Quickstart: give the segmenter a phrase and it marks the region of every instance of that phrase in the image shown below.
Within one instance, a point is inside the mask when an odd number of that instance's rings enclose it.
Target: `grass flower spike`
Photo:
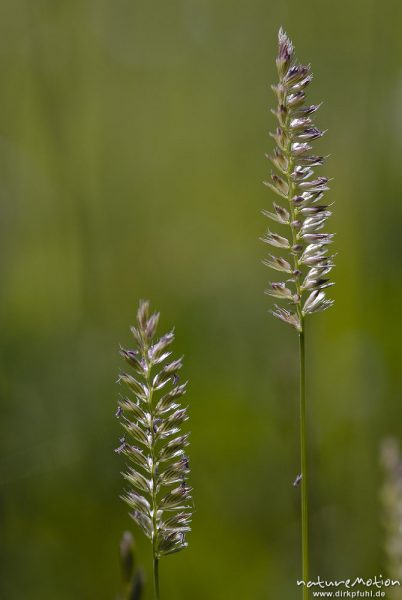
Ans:
[[[277,171],[271,174],[271,181],[265,183],[279,198],[279,204],[274,201],[272,211],[263,211],[264,216],[283,228],[279,233],[268,230],[262,240],[269,245],[282,251],[283,256],[270,255],[263,261],[267,266],[283,274],[285,281],[276,281],[271,283],[266,293],[287,303],[289,309],[276,305],[273,314],[299,331],[303,331],[305,316],[324,310],[332,305],[332,301],[326,297],[326,288],[332,285],[328,277],[333,266],[333,257],[327,252],[334,235],[323,232],[326,220],[331,214],[328,206],[322,202],[325,193],[328,189],[328,178],[314,175],[314,169],[324,164],[324,157],[311,154],[313,141],[323,136],[324,132],[314,125],[312,116],[321,105],[308,105],[306,101],[306,90],[312,79],[310,66],[296,64],[293,45],[282,29],[279,32],[279,50],[276,62],[280,82],[272,87],[279,103],[274,111],[279,125],[275,132],[271,134],[276,144],[273,154],[268,157]]]
[[[188,434],[181,433],[181,426],[188,419],[187,410],[180,405],[179,400],[186,392],[186,383],[179,383],[178,373],[182,366],[182,359],[172,359],[170,347],[174,339],[173,331],[157,339],[156,335],[159,313],[150,314],[148,302],[140,301],[136,326],[131,328],[136,344],[133,350],[121,349],[121,354],[132,369],[132,373],[121,372],[118,381],[126,385],[128,393],[119,399],[117,414],[125,431],[117,452],[125,455],[130,463],[123,475],[130,487],[122,497],[130,507],[130,515],[152,543],[154,566],[155,596],[159,599],[159,558],[179,551],[187,546],[186,533],[190,531],[191,511],[191,490],[187,483],[189,463],[186,453]]]
[[[275,304],[273,315],[297,330],[299,334],[300,368],[300,440],[301,468],[296,480],[301,486],[302,571],[305,584],[309,581],[308,506],[306,418],[305,377],[305,320],[307,316],[328,309],[334,302],[326,297],[326,289],[332,285],[329,274],[334,265],[334,256],[328,252],[334,235],[323,231],[331,211],[323,201],[324,195],[328,189],[328,178],[314,175],[314,170],[324,164],[324,157],[312,153],[312,143],[323,136],[324,132],[314,126],[313,117],[320,105],[306,103],[306,90],[312,79],[311,67],[296,63],[293,44],[281,28],[279,32],[279,48],[276,63],[280,81],[272,87],[278,102],[274,111],[278,124],[276,130],[272,135],[276,145],[272,154],[268,157],[275,169],[266,185],[275,193],[279,200],[273,203],[273,209],[262,213],[275,224],[278,231],[268,230],[262,240],[275,249],[263,262],[273,270],[282,274],[282,280],[271,282],[266,293],[285,304]],[[303,599],[310,597],[306,584],[303,588]]]

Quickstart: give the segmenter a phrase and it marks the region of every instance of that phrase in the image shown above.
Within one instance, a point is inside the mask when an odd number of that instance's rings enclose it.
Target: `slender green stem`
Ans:
[[[153,496],[153,568],[154,582],[155,600],[159,600],[160,596],[159,587],[159,559],[156,546],[157,536],[157,520],[156,516],[157,512],[156,501],[156,494],[154,491]],[[153,470],[152,478],[153,476],[154,490],[156,483],[156,476]]]
[[[302,538],[301,542],[302,556],[302,574],[305,584],[303,587],[303,600],[308,600],[309,596],[309,591],[306,586],[309,579],[309,551],[308,528],[308,478],[307,469],[306,416],[305,379],[305,340],[304,323],[302,323],[302,330],[299,335],[300,365],[300,440],[301,462],[301,528]]]
[[[157,535],[158,531],[157,506],[157,479],[155,451],[156,440],[155,439],[154,420],[155,418],[153,400],[153,388],[151,382],[151,365],[148,359],[147,352],[147,347],[145,344],[144,358],[148,365],[147,375],[146,380],[149,391],[148,404],[151,417],[150,427],[151,435],[151,445],[150,447],[152,463],[151,475],[152,481],[152,517],[153,533],[152,537],[153,543],[153,568],[154,582],[155,600],[160,600],[159,581],[159,559],[157,551]]]
[[[298,253],[294,251],[293,255],[294,261],[294,280],[296,292],[296,300],[295,305],[300,324],[299,341],[300,379],[300,421],[301,481],[301,540],[302,574],[305,584],[303,587],[303,600],[308,600],[309,596],[309,591],[306,586],[309,579],[309,552],[308,529],[308,499],[307,476],[307,454],[306,431],[305,380],[305,322],[302,310],[302,290],[300,260]],[[284,153],[288,161],[288,165],[286,176],[288,187],[288,197],[290,216],[290,225],[292,236],[292,243],[294,247],[298,244],[297,210],[293,202],[293,198],[296,188],[292,175],[294,168],[294,158],[291,151],[291,145],[293,141],[293,134],[289,127],[290,117],[288,114],[284,127],[288,135],[289,141]]]
[[[153,568],[154,580],[155,600],[159,600],[160,599],[159,586],[159,559],[154,553]]]

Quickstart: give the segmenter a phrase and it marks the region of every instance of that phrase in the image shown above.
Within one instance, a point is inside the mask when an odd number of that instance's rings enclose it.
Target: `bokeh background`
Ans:
[[[401,370],[402,224],[402,3],[398,0],[279,1],[255,0],[2,0],[0,11],[0,259],[1,317],[0,596],[2,600],[114,599],[119,585],[118,543],[124,528],[134,530],[140,559],[150,577],[150,547],[130,521],[120,496],[122,460],[113,452],[121,432],[114,416],[117,396],[118,343],[128,344],[139,297],[149,298],[162,313],[162,329],[177,326],[176,352],[186,354],[185,375],[190,379],[192,480],[196,509],[189,550],[163,560],[161,570],[163,597],[170,600],[298,598],[294,582],[299,573],[299,491],[291,485],[299,469],[297,335],[267,314],[272,302],[262,294],[271,274],[260,263],[267,249],[257,240],[267,226],[259,210],[270,205],[273,196],[261,183],[270,169],[263,156],[271,147],[274,64],[277,29],[284,24],[295,43],[300,60],[312,62],[315,77],[309,99],[325,102],[316,121],[329,132],[316,149],[331,156],[324,173],[334,178],[328,199],[337,203],[330,225],[336,235],[337,266],[334,309],[310,319],[307,331],[312,572],[323,577],[368,576],[386,572],[381,521],[379,443],[386,434],[402,437]]]

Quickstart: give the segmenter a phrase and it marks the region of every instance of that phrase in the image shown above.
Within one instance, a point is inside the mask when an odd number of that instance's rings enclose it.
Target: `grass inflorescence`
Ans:
[[[312,79],[311,66],[297,64],[293,45],[281,28],[279,32],[279,50],[276,62],[280,82],[272,86],[278,102],[274,113],[278,122],[275,132],[271,134],[276,144],[273,153],[268,156],[276,171],[271,173],[271,180],[264,183],[280,198],[280,203],[274,202],[272,210],[262,213],[277,225],[283,226],[280,232],[268,230],[262,240],[269,245],[282,252],[280,256],[271,254],[264,260],[264,264],[283,275],[287,279],[270,283],[266,293],[275,298],[285,301],[289,309],[276,305],[273,315],[303,332],[304,319],[307,315],[324,310],[332,305],[332,301],[326,297],[326,288],[333,285],[328,276],[333,266],[333,256],[327,251],[334,235],[323,231],[327,219],[332,213],[323,201],[324,194],[328,189],[328,178],[314,175],[314,169],[323,165],[325,160],[323,156],[312,154],[312,142],[322,137],[325,133],[316,127],[312,117],[321,104],[307,104],[306,99],[306,90]]]
[[[159,598],[159,558],[179,551],[187,546],[186,535],[190,530],[191,515],[191,489],[188,484],[189,462],[186,452],[189,434],[181,431],[182,424],[188,419],[187,408],[180,405],[180,398],[186,393],[186,382],[180,383],[178,372],[182,367],[182,359],[172,359],[171,346],[174,340],[174,331],[160,337],[156,336],[159,314],[150,312],[148,301],[140,301],[136,326],[130,328],[136,344],[134,349],[121,349],[121,355],[131,368],[131,372],[121,372],[118,381],[126,386],[128,394],[120,396],[117,413],[125,432],[117,452],[125,455],[128,460],[127,468],[123,475],[129,486],[121,498],[130,506],[130,515],[151,541],[153,550],[155,590],[156,598]]]
[[[272,87],[277,100],[277,107],[272,111],[277,119],[277,128],[271,135],[275,142],[273,153],[267,156],[274,168],[269,181],[264,183],[279,197],[271,210],[264,210],[263,214],[274,223],[277,230],[268,229],[261,240],[276,250],[264,259],[264,264],[282,275],[282,280],[270,282],[266,293],[284,303],[275,305],[272,315],[296,329],[299,335],[300,382],[300,471],[295,481],[301,484],[301,522],[302,570],[303,580],[307,583],[309,579],[308,479],[305,377],[305,320],[308,315],[326,310],[334,303],[326,296],[327,288],[334,284],[328,276],[334,265],[334,257],[329,251],[334,235],[323,230],[331,213],[330,207],[322,201],[329,188],[327,177],[315,175],[315,169],[324,165],[325,157],[312,153],[314,142],[326,133],[314,125],[313,116],[321,105],[307,103],[306,91],[312,80],[311,66],[297,63],[293,45],[286,33],[280,28],[278,39],[278,54],[276,60],[279,82]],[[307,599],[309,595],[308,588],[303,586],[303,599]]]

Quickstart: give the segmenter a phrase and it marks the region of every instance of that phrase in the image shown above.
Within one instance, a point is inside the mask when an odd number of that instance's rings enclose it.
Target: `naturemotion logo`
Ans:
[[[385,598],[385,593],[384,589],[389,589],[394,587],[401,586],[401,581],[376,575],[372,578],[368,578],[358,577],[335,580],[322,579],[319,575],[316,580],[303,581],[305,580],[297,580],[297,587],[302,586],[318,590],[312,593],[314,597],[351,598],[359,598],[363,597],[372,598]],[[330,587],[333,591],[328,591]]]

